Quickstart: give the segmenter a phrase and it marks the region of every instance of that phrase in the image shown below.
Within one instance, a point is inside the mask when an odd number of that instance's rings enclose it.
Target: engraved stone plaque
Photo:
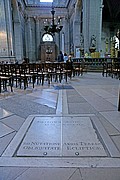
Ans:
[[[24,138],[17,153],[17,156],[60,156],[61,152],[61,118],[47,117],[49,118],[43,117],[36,118],[38,117],[36,117],[33,121]]]
[[[17,152],[17,156],[44,157],[44,156],[49,157],[54,157],[52,156],[60,157],[58,156],[67,157],[74,157],[78,156],[81,157],[86,156],[91,157],[95,156],[96,157],[103,156],[107,156],[102,144],[99,139],[91,121],[89,117],[72,117],[68,116],[64,117],[40,117],[38,116],[33,119],[30,126],[25,134],[23,139],[19,147]]]
[[[71,118],[73,117],[69,117],[66,119],[62,121],[64,122],[63,125],[62,129],[63,131],[63,156],[101,156],[107,156],[102,144],[101,143],[98,138],[95,130],[93,127],[93,126],[89,117],[77,117]]]

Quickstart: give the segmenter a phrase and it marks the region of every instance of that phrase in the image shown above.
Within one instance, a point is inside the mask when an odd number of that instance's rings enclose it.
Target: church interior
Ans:
[[[0,3],[0,180],[84,180],[120,180],[120,1],[118,0],[17,0],[1,0]]]

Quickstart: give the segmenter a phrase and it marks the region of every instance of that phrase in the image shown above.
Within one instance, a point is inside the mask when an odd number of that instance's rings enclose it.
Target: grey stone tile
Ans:
[[[93,91],[93,92],[99,96],[105,98],[110,98],[113,97],[111,98],[116,97],[116,96],[111,93],[106,91],[101,88],[97,88],[97,87],[91,90]]]
[[[29,168],[15,167],[0,167],[0,180],[14,180],[18,177]],[[27,180],[29,179],[24,179]]]
[[[114,98],[107,98],[106,100],[115,106],[119,105],[117,104],[118,102],[118,98],[116,97]]]
[[[0,139],[0,157],[4,151],[13,138],[15,136],[16,132],[12,132],[14,133],[11,133],[1,138]]]
[[[114,111],[118,108],[117,107],[113,105],[104,99],[95,95],[94,96],[88,97],[85,98],[87,102],[91,104],[97,111]]]
[[[81,176],[80,170],[78,168],[71,176],[68,180],[83,180]]]
[[[32,101],[26,101],[26,99],[22,98],[20,97],[22,96],[16,96],[14,97],[8,98],[7,100],[5,99],[0,101],[0,106],[3,107],[13,113],[23,118],[27,118],[29,115],[34,114],[55,114],[55,109],[50,107],[45,106],[34,102]]]
[[[110,111],[106,112],[100,112],[100,114],[101,114],[115,127],[120,133],[120,112],[116,111]]]
[[[119,131],[106,119],[101,115],[100,114],[98,115],[97,116],[106,130],[109,135],[119,135],[120,133],[120,131]]]
[[[79,95],[71,95],[67,97],[67,102],[70,103],[85,103],[86,101],[84,98]]]
[[[97,117],[91,117],[92,123],[93,121],[94,126],[98,133],[98,136],[100,136],[101,140],[106,148],[106,150],[110,153],[108,154],[112,157],[120,157],[120,153],[113,142],[108,134],[105,130],[100,121]]]
[[[34,180],[32,179],[37,180],[69,180],[72,175],[73,177],[74,171],[75,173],[75,168],[31,168],[29,169],[22,174],[22,175],[15,179],[18,180]],[[79,180],[81,180],[80,177],[79,177]],[[74,179],[74,180],[78,180],[78,179]],[[78,177],[77,173],[76,176]]]
[[[7,111],[4,109],[0,108],[0,119],[11,115],[12,113],[8,111]]]
[[[111,136],[111,138],[119,150],[120,152],[120,135],[116,135],[118,136]]]
[[[113,95],[117,96],[118,94],[119,86],[119,82],[118,85],[114,85],[114,84],[101,87],[103,88],[103,89]]]
[[[69,114],[80,114],[80,113],[84,114],[93,113],[93,114],[97,112],[96,111],[90,104],[86,103],[69,103],[68,106],[68,110]]]
[[[71,90],[66,90],[67,97],[68,96],[75,95],[79,95],[79,93],[74,89],[69,89]]]
[[[85,180],[120,180],[120,168],[81,168],[80,171],[81,171],[82,179]]]
[[[9,127],[1,122],[0,123],[0,138],[4,136],[13,132],[15,131]]]
[[[7,117],[1,120],[1,122],[2,122],[13,129],[17,131],[18,131],[21,126],[25,120],[25,119],[15,115],[14,115]]]
[[[93,97],[95,94],[89,86],[82,87],[78,86],[74,88],[77,90],[75,91],[78,91],[81,96],[84,97]]]

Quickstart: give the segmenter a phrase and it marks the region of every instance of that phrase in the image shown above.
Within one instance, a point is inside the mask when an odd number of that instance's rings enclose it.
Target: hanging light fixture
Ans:
[[[50,26],[49,25],[45,25],[44,30],[48,33],[49,33],[53,34],[58,33],[62,30],[63,26],[60,25],[61,18],[59,16],[57,24],[55,24],[55,17],[54,19],[55,11],[53,5],[52,6],[52,11],[51,9],[52,18],[52,22]]]

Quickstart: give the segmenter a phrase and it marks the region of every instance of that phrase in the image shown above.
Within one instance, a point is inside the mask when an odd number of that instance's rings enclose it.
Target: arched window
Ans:
[[[52,35],[48,34],[44,34],[43,39],[42,37],[43,42],[49,42],[47,41],[52,42],[53,40],[53,39]]]

